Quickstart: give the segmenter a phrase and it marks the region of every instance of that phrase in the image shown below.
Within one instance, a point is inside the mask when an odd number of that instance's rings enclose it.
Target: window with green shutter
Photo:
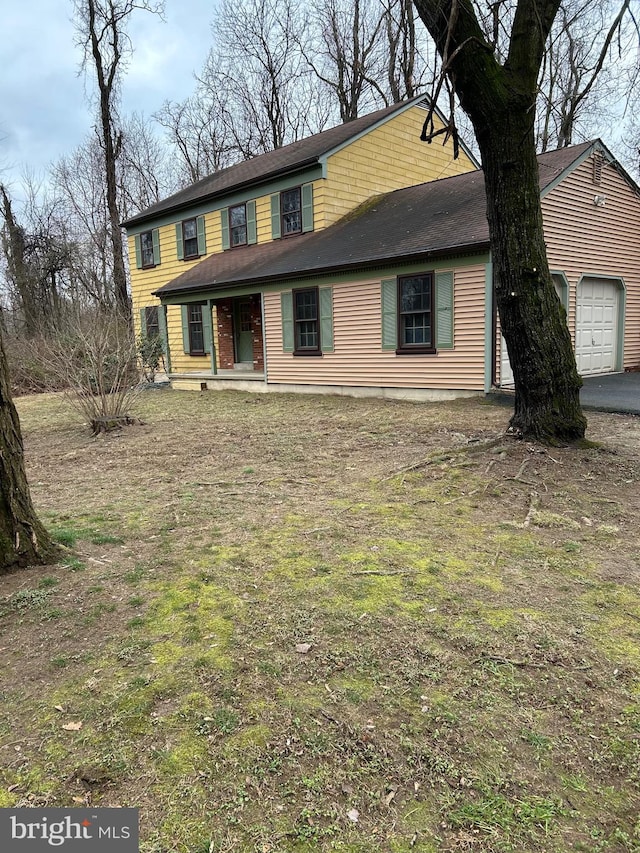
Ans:
[[[271,196],[271,225],[272,239],[277,239],[302,233],[312,232],[314,228],[313,183],[309,183],[299,186],[284,190]]]
[[[206,239],[205,220],[204,216],[198,216],[176,223],[176,240],[177,256],[178,260],[191,260],[197,258],[206,254]]]
[[[299,356],[320,355],[324,352],[334,352],[333,315],[333,296],[331,287],[318,288],[313,287],[296,289],[281,293],[281,310],[283,351]]]
[[[452,349],[454,345],[453,320],[453,289],[454,279],[452,270],[435,274],[436,302],[436,349]]]
[[[207,354],[211,351],[212,343],[212,326],[211,313],[205,304],[193,304],[181,305],[183,341],[184,352],[194,356]]]
[[[388,279],[381,282],[381,306],[382,350],[393,350],[398,354],[430,354],[442,349],[452,349],[454,345],[453,314],[453,271],[436,273],[430,272],[401,276],[396,279]]]
[[[150,269],[160,264],[160,255],[159,234],[158,229],[154,229],[135,235],[134,240],[136,260],[136,267],[139,269]]]
[[[320,317],[320,334],[321,348],[323,352],[334,352],[333,321],[333,289],[330,287],[324,287],[319,289]]]

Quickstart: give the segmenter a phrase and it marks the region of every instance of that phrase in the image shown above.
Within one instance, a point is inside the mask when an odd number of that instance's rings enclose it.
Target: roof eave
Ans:
[[[262,284],[266,282],[278,282],[313,278],[324,275],[346,273],[357,270],[368,270],[398,264],[418,263],[422,261],[434,260],[445,257],[457,257],[484,252],[490,249],[489,240],[476,242],[419,252],[373,258],[367,261],[325,265],[312,269],[254,276],[236,280],[210,281],[194,284],[192,286],[170,289],[170,283],[151,293],[161,299],[163,295],[173,297],[183,294],[189,294]]]
[[[303,171],[318,163],[320,159],[318,155],[292,165],[275,170],[261,176],[257,179],[245,180],[223,190],[215,191],[191,200],[166,207],[152,215],[139,214],[121,223],[120,227],[127,228],[134,225],[138,225],[145,221],[152,222],[156,219],[162,218],[172,213],[212,201],[218,198],[224,197],[251,187],[259,187],[273,180]]]

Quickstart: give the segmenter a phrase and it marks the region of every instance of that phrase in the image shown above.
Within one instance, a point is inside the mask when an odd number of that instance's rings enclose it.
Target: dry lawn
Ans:
[[[58,397],[42,396],[19,400],[33,497],[42,518],[66,549],[63,563],[0,577],[0,805],[140,806],[143,853],[334,851],[401,853],[405,851],[640,851],[640,421],[630,417],[590,414],[591,448],[548,450],[502,437],[510,411],[480,400],[430,405],[339,398],[156,391],[143,395],[140,413],[146,424],[94,439]]]

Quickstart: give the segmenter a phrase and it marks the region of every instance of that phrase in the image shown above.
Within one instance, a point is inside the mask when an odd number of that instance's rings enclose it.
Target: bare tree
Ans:
[[[390,103],[397,103],[403,100],[412,98],[424,90],[429,64],[427,58],[428,45],[424,43],[422,27],[416,27],[416,13],[412,0],[385,0],[383,16],[384,37],[386,50],[385,61],[387,73],[388,99]]]
[[[180,184],[175,175],[169,159],[167,147],[157,135],[151,122],[141,115],[134,113],[123,121],[122,150],[118,166],[118,191],[119,207],[123,220],[148,207],[180,188]]]
[[[196,94],[179,103],[166,102],[154,118],[165,129],[168,141],[175,153],[179,165],[177,177],[178,182],[185,185],[194,182],[231,164],[238,155],[232,141],[233,135],[228,132],[226,124],[221,120],[220,111],[216,106],[218,92],[206,85],[202,85]]]
[[[314,36],[307,46],[302,43],[302,51],[306,61],[317,77],[325,86],[337,103],[341,122],[346,122],[386,102],[385,89],[385,62],[384,41],[386,12],[384,6],[377,0],[355,0],[348,4],[338,0],[321,0],[310,13],[310,23]]]
[[[634,54],[635,25],[629,13],[630,0],[604,0],[596,4],[588,0],[563,0],[550,34],[543,61],[538,102],[538,149],[542,151],[572,144],[577,129],[583,127],[582,137],[587,138],[587,128],[594,125],[594,121],[611,119],[610,106],[626,95],[630,89],[631,77],[625,82],[625,69],[632,70],[628,58]]]
[[[6,260],[6,271],[5,276],[14,310],[14,325],[19,325],[21,333],[31,338],[52,323],[59,315],[61,298],[71,261],[71,248],[58,226],[56,213],[57,201],[40,192],[30,179],[26,178],[23,188],[27,195],[21,224],[17,219],[11,200],[5,187],[0,185],[1,212],[5,222],[0,241]]]
[[[95,73],[98,91],[99,137],[103,155],[106,200],[109,217],[109,232],[115,296],[118,304],[123,310],[129,310],[129,303],[122,234],[120,227],[121,215],[118,204],[117,161],[122,151],[122,132],[118,117],[118,100],[121,75],[131,51],[131,44],[126,28],[129,18],[136,9],[162,14],[163,3],[147,0],[74,0],[78,41],[84,52],[83,69],[91,65]]]

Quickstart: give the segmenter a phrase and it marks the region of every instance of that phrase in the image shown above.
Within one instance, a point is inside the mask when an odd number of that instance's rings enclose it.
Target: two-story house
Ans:
[[[508,360],[502,351],[493,298],[493,284],[482,174],[465,148],[455,160],[452,142],[427,144],[419,141],[427,106],[419,98],[377,112],[213,174],[126,221],[129,243],[134,318],[143,332],[160,335],[164,343],[168,372],[174,387],[329,392],[426,399],[487,392],[494,383],[510,383]],[[640,365],[640,250],[637,237],[640,214],[639,190],[600,142],[542,155],[539,160],[541,191],[550,261],[576,345],[579,366],[584,374],[626,369]]]

